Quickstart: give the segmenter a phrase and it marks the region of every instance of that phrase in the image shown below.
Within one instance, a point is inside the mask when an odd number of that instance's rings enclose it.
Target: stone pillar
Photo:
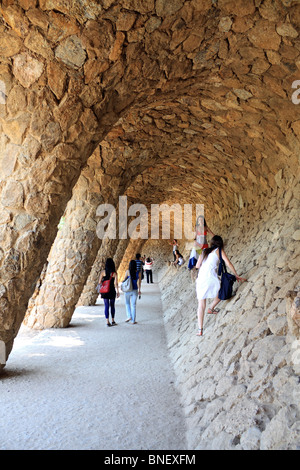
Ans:
[[[111,168],[110,162],[112,150],[100,146],[89,159],[86,167],[83,171],[74,189],[72,198],[68,205],[64,216],[65,224],[60,230],[52,248],[46,273],[38,294],[28,310],[24,321],[29,327],[37,329],[64,327],[68,326],[84,286],[88,278],[92,265],[96,266],[90,276],[86,291],[87,298],[83,301],[89,304],[96,302],[97,297],[96,286],[100,271],[103,267],[106,257],[114,255],[119,240],[117,231],[113,240],[103,240],[103,248],[100,249],[102,240],[96,230],[98,221],[97,212],[98,205],[102,203],[109,203],[115,210],[117,229],[118,225],[118,207],[114,203],[126,184],[126,179],[117,176],[120,170],[116,164]]]
[[[101,189],[101,181],[103,182],[104,172],[99,148],[89,159],[86,167],[83,171],[74,189],[73,194],[63,218],[64,224],[59,231],[52,248],[46,273],[38,294],[26,316],[24,321],[31,328],[40,329],[56,327],[66,327],[69,323],[82,290],[101,244],[102,240],[98,238],[96,233],[97,219],[96,213],[98,205],[104,202]],[[108,188],[103,189],[110,200],[113,196]]]
[[[95,305],[98,295],[96,289],[101,272],[104,268],[106,259],[110,257],[114,259],[115,264],[118,275],[122,276],[127,268],[130,259],[135,259],[135,255],[142,247],[145,241],[140,239],[136,240],[130,239],[127,232],[127,236],[125,239],[109,240],[103,240],[88,279],[78,302],[78,305]],[[127,222],[129,223],[134,219],[130,216]],[[123,280],[119,277],[119,283]],[[128,251],[128,247],[132,248]]]
[[[10,352],[14,338],[18,331],[26,311],[28,301],[32,293],[56,234],[58,222],[71,195],[72,189],[80,173],[82,165],[91,152],[91,143],[79,145],[79,151],[76,143],[78,135],[74,135],[74,142],[57,143],[68,132],[62,132],[60,124],[53,116],[53,97],[49,97],[46,90],[27,93],[22,89],[24,100],[34,100],[37,109],[30,113],[25,109],[22,117],[10,107],[9,97],[21,87],[16,84],[8,96],[8,115],[2,122],[2,133],[0,141],[1,154],[0,171],[2,181],[0,189],[0,208],[1,216],[0,239],[1,246],[0,277],[1,292],[0,305],[1,314],[0,325],[0,338],[6,345],[6,356]],[[14,97],[14,101],[21,105],[21,98]],[[81,105],[77,102],[79,115],[81,115]]]
[[[113,258],[115,263],[117,271],[125,255],[128,246],[131,240],[128,234],[128,227],[133,218],[127,214],[126,215],[127,224],[126,222],[127,232],[122,234],[118,233],[122,226],[122,222],[118,220],[119,210],[119,206],[117,206],[116,214],[117,218],[116,223],[117,235],[116,240],[103,240],[92,268],[77,305],[94,305],[98,297],[98,294],[96,289],[101,272],[104,268],[106,259],[109,257]],[[119,180],[119,195],[122,195],[122,189],[125,190],[126,182],[123,175]],[[132,177],[133,179],[129,178],[130,183],[125,192],[127,197],[128,190],[136,185],[136,179]],[[127,157],[129,164],[131,163],[132,153],[132,149],[127,153]],[[131,198],[127,198],[127,210],[133,202]],[[116,177],[114,178],[115,184],[109,186],[116,189]],[[110,171],[116,173],[115,164]],[[105,172],[109,172],[108,168]],[[120,236],[127,238],[119,238]]]
[[[136,259],[136,253],[141,252],[141,250],[145,242],[145,240],[141,239],[130,239],[130,241],[126,250],[123,257],[122,262],[121,262],[118,270],[118,274],[120,282],[124,279],[124,277],[125,273],[128,268],[130,260],[135,259]]]
[[[93,266],[89,276],[83,290],[77,305],[84,305],[86,306],[95,305],[98,295],[96,289],[100,275],[101,270],[104,269],[105,265],[106,258],[110,257],[114,259],[115,264],[117,271],[121,262],[129,242],[129,239],[122,240],[104,240],[99,250]]]
[[[129,245],[133,242],[130,238],[127,232],[127,236],[125,239],[109,240],[103,240],[102,244],[99,250],[91,271],[78,303],[78,305],[95,305],[98,295],[96,289],[101,272],[104,268],[106,259],[109,257],[113,258],[115,263],[116,269],[118,271],[124,257],[126,257],[126,252]],[[133,217],[129,217],[127,221],[128,225],[132,221]],[[140,241],[138,241],[138,246],[140,246]],[[130,200],[128,200],[129,206],[130,204]]]

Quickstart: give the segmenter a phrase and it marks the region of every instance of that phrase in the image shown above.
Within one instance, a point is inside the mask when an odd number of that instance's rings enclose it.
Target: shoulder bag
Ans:
[[[101,282],[101,284],[98,284],[97,288],[97,292],[101,294],[105,294],[110,292],[111,282],[113,276],[113,272],[110,276],[110,279],[106,280]]]
[[[230,299],[233,295],[233,285],[236,280],[235,276],[227,272],[226,264],[222,258],[221,251],[220,247],[219,249],[220,259],[219,270],[218,268],[218,273],[219,277],[221,274],[221,284],[219,292],[218,297],[221,300],[226,300]]]
[[[128,292],[133,290],[132,287],[132,281],[130,276],[128,276],[121,284],[121,288],[122,292]]]

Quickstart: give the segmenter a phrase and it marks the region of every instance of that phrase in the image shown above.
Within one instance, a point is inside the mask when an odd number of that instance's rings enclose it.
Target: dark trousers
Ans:
[[[150,280],[150,282],[153,283],[152,272],[152,270],[145,270],[147,278],[147,283],[149,283],[149,278]]]
[[[111,317],[114,318],[115,314],[115,298],[111,299],[102,299],[104,300],[105,314],[105,318],[108,319],[109,319],[109,308],[110,306],[111,313]]]

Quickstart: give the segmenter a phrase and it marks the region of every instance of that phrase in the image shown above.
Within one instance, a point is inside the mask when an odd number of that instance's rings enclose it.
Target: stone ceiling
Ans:
[[[107,172],[117,174],[118,167],[128,181],[135,180],[135,194],[152,194],[153,201],[164,198],[180,202],[193,202],[200,199],[208,209],[222,216],[228,212],[228,207],[242,208],[247,203],[251,204],[258,193],[268,194],[269,187],[274,188],[276,175],[283,169],[292,168],[295,162],[291,156],[294,150],[299,151],[299,109],[291,102],[292,82],[299,77],[299,5],[295,2],[242,2],[221,1],[213,2],[185,2],[185,7],[162,23],[152,20],[155,27],[149,40],[147,26],[139,29],[139,34],[144,34],[144,43],[147,54],[166,75],[146,98],[142,97],[119,121],[106,138],[104,145],[114,150],[114,157],[106,164],[111,167]],[[128,49],[135,49],[136,68],[141,61],[141,44],[128,44]],[[160,77],[157,69],[152,79]],[[177,59],[174,67],[174,55]],[[135,175],[140,175],[136,181]]]

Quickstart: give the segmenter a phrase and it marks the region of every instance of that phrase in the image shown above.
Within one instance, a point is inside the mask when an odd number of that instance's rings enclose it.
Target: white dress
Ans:
[[[196,282],[196,291],[198,300],[210,298],[211,299],[216,298],[220,289],[220,281],[217,274],[219,263],[218,248],[210,253],[207,258],[203,261],[201,266],[199,270],[198,276]]]

